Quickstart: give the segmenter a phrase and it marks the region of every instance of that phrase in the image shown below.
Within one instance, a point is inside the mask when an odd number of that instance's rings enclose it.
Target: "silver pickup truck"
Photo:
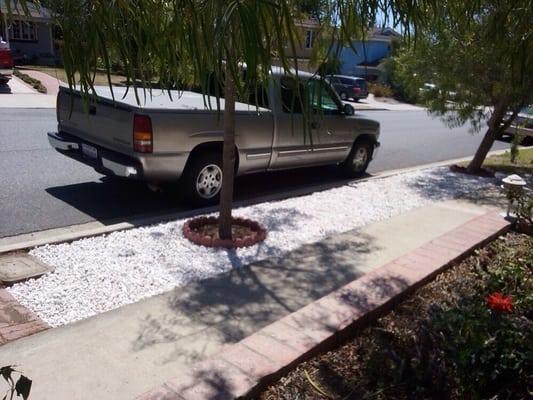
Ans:
[[[57,101],[58,132],[48,133],[49,143],[61,153],[93,167],[102,174],[140,180],[157,185],[176,182],[191,202],[201,206],[217,202],[222,180],[222,115],[207,106],[203,95],[191,92],[171,92],[172,98],[164,91],[145,96],[140,92],[142,106],[138,105],[133,89],[114,88],[115,102],[108,87],[97,87],[97,101],[87,103],[76,90],[61,87]],[[355,116],[353,108],[343,103],[329,84],[306,73],[300,73],[297,79],[279,72],[273,72],[269,84],[251,91],[250,98],[236,104],[236,148],[237,154],[236,175],[275,170],[332,164],[337,164],[350,176],[358,176],[364,173],[377,148],[380,127],[378,122]],[[302,104],[311,104],[314,113],[302,113]]]

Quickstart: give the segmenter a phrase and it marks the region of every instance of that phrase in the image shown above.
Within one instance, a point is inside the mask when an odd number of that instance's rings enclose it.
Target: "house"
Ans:
[[[295,54],[298,59],[308,59],[311,57],[316,38],[320,27],[318,20],[312,17],[311,18],[296,23],[297,32],[300,37],[300,42],[295,43]],[[293,56],[292,54],[289,56]]]
[[[374,28],[370,33],[367,40],[354,40],[351,47],[343,47],[340,51],[338,55],[340,67],[339,73],[343,75],[357,76],[365,78],[368,80],[378,80],[382,74],[378,67],[382,60],[390,56],[392,52],[392,41],[402,36],[392,28]]]
[[[22,63],[55,63],[56,53],[53,35],[53,25],[50,11],[42,7],[38,8],[29,2],[28,6],[30,15],[26,15],[19,5],[12,1],[11,18],[8,17],[8,10],[5,0],[0,0],[0,36],[4,41],[8,42],[12,51],[15,62]]]

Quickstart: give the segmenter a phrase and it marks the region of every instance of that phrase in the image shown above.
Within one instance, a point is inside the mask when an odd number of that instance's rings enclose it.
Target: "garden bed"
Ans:
[[[495,241],[419,290],[389,313],[358,333],[355,337],[337,349],[304,362],[261,394],[260,400],[301,399],[473,399],[479,398],[504,399],[526,399],[533,388],[533,343],[531,337],[533,330],[533,237],[513,233]]]

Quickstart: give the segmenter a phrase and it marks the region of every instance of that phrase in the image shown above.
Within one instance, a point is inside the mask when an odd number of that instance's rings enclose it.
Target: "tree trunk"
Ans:
[[[225,78],[225,97],[224,120],[223,151],[223,175],[220,199],[219,224],[219,237],[222,239],[232,239],[231,220],[232,222],[232,209],[235,167],[235,112],[236,90],[234,79],[229,70],[227,70]]]
[[[507,103],[501,101],[496,104],[493,112],[488,122],[488,128],[473,158],[467,168],[467,172],[471,174],[475,174],[480,172],[483,163],[494,142],[500,135],[501,131],[500,127],[507,109]]]

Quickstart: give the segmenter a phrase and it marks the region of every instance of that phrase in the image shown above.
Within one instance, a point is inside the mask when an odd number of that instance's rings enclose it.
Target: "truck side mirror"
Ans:
[[[353,116],[355,114],[355,110],[352,105],[348,104],[345,104],[343,108],[343,113],[347,116]]]

